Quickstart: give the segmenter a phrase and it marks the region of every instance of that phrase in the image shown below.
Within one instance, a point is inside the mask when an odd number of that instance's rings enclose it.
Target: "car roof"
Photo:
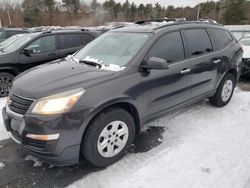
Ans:
[[[80,34],[85,34],[83,33],[91,34],[97,36],[98,36],[100,32],[96,31],[92,31],[83,29],[81,30],[82,29],[76,30],[77,29],[70,30],[66,29],[62,29],[60,30],[56,30],[40,31],[35,33],[39,33],[40,35],[51,34],[73,34],[73,33],[77,34],[75,33]]]
[[[162,31],[163,29],[168,30],[180,29],[185,28],[222,28],[226,30],[228,30],[221,25],[213,23],[199,22],[178,22],[164,23],[160,23],[152,22],[154,23],[144,24],[135,24],[112,30],[112,32],[123,32],[148,33],[156,33]]]

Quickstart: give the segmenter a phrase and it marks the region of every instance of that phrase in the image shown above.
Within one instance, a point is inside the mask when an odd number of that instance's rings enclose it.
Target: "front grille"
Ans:
[[[24,98],[12,93],[10,93],[10,95],[9,104],[8,104],[11,111],[15,112],[16,113],[24,115],[28,110],[31,105],[34,101],[35,100],[29,99]]]

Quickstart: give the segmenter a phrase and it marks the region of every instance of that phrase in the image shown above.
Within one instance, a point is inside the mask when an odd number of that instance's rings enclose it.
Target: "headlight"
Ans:
[[[85,92],[86,90],[82,88],[78,88],[80,89],[76,89],[61,93],[49,96],[38,100],[35,104],[31,112],[34,114],[60,114],[68,111],[77,103],[80,98]]]

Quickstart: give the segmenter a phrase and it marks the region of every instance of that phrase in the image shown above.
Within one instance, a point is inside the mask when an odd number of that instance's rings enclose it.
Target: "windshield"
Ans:
[[[240,43],[241,44],[245,46],[250,46],[250,37],[246,38],[244,38],[239,41]]]
[[[6,46],[7,45],[13,42],[17,39],[20,38],[26,34],[18,34],[16,35],[15,35],[7,39],[0,43],[0,47]]]
[[[33,37],[33,35],[31,34],[27,34],[22,37],[15,40],[14,42],[7,46],[3,48],[2,49],[3,52],[6,53],[11,53],[15,51],[21,47],[27,42],[31,40]]]
[[[84,48],[74,55],[75,58],[81,61],[92,61],[97,62],[106,66],[114,65],[122,67],[125,67],[128,62],[135,56],[152,35],[153,34],[145,33],[114,33],[110,32],[112,33],[107,33],[101,36],[90,43]]]

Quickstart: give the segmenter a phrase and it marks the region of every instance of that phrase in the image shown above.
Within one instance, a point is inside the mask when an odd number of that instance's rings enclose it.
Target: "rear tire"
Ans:
[[[225,75],[225,76],[222,80],[214,96],[210,98],[209,97],[209,102],[213,105],[217,107],[223,107],[227,105],[230,101],[233,95],[236,83],[235,77],[230,73],[229,73]]]
[[[100,167],[105,167],[110,165],[116,162],[122,158],[126,153],[131,146],[134,140],[135,134],[135,123],[133,118],[130,113],[123,109],[119,108],[110,108],[105,110],[95,117],[91,123],[84,136],[82,143],[82,148],[81,152],[85,159],[95,166]]]
[[[3,72],[1,73],[0,74],[0,97],[4,97],[8,96],[9,92],[9,89],[12,83],[15,76],[9,73]]]

